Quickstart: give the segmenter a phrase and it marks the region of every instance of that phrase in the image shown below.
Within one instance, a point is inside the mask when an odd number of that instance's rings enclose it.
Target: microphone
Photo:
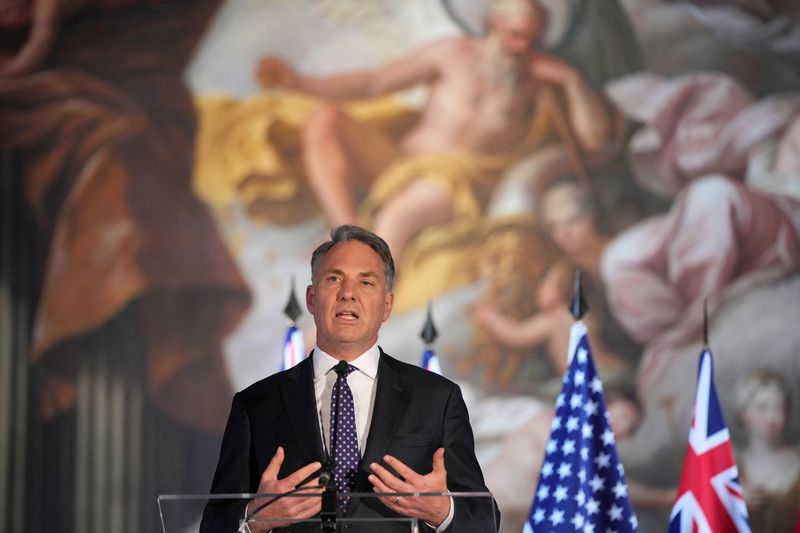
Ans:
[[[319,476],[319,486],[327,486],[329,482],[334,478],[333,473],[329,470],[333,468],[332,465],[330,469],[324,465],[322,469],[320,469]]]

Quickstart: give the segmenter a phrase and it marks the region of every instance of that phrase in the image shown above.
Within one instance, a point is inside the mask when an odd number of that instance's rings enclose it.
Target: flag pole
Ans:
[[[580,270],[576,268],[575,272],[573,294],[569,309],[576,321],[581,319],[588,311],[589,308],[583,293]]]
[[[420,336],[424,342],[426,347],[423,353],[421,364],[423,368],[441,375],[442,373],[440,362],[433,348],[433,343],[438,336],[438,332],[434,324],[432,314],[432,303],[429,301],[425,322],[422,330]]]
[[[287,302],[283,310],[284,314],[288,319],[290,327],[295,326],[298,318],[302,315],[302,310],[295,295],[295,277],[292,275],[290,285],[290,291]]]
[[[709,347],[708,327],[708,323],[707,302],[708,302],[707,298],[704,298],[703,303],[703,349],[708,351]]]
[[[290,290],[287,302],[283,310],[284,314],[287,318],[288,324],[283,350],[283,354],[281,366],[282,370],[287,370],[297,364],[305,355],[305,350],[301,333],[296,326],[297,321],[302,314],[302,310],[298,301],[295,295],[295,279],[292,275],[290,285]]]
[[[422,330],[420,336],[425,343],[427,348],[432,348],[432,344],[439,335],[432,318],[432,303],[429,302],[427,309],[426,319]]]

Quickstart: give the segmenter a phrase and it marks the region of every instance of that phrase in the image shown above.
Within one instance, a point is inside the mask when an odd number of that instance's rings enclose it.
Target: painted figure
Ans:
[[[541,115],[560,97],[566,102],[567,120],[581,148],[590,151],[605,147],[609,133],[608,119],[603,102],[572,65],[532,47],[547,21],[545,11],[533,0],[497,0],[490,6],[489,31],[485,37],[451,37],[434,42],[377,70],[352,72],[324,77],[304,76],[278,57],[270,56],[261,59],[256,74],[265,87],[282,87],[323,98],[327,102],[310,116],[303,127],[301,145],[306,176],[330,224],[353,223],[358,217],[357,203],[362,194],[370,192],[361,208],[369,224],[388,241],[397,256],[401,255],[408,242],[423,229],[447,223],[461,215],[461,210],[485,204],[501,172],[530,149],[531,136],[543,138],[547,118]],[[415,126],[398,141],[379,130],[353,120],[338,106],[341,101],[374,97],[420,85],[427,87],[429,94]]]

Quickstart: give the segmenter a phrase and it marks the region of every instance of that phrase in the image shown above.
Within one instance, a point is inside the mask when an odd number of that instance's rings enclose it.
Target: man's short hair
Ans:
[[[368,246],[378,254],[383,261],[387,292],[392,292],[395,273],[394,262],[388,245],[383,239],[371,231],[355,225],[343,225],[333,229],[330,234],[332,239],[320,245],[312,253],[311,264],[312,284],[316,282],[319,263],[335,244],[345,242],[356,241]]]

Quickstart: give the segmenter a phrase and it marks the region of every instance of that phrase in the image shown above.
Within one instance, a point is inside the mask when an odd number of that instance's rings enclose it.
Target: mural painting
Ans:
[[[419,363],[425,345],[418,335],[430,306],[440,336],[435,345],[444,374],[460,384],[470,409],[479,460],[503,513],[503,531],[519,531],[529,511],[565,366],[574,274],[580,270],[590,308],[586,322],[642,532],[665,529],[686,445],[705,306],[718,388],[732,434],[754,531],[790,531],[799,513],[800,336],[795,327],[800,311],[800,10],[790,2],[737,2],[594,0],[390,2],[233,0],[223,3],[149,2],[13,3],[2,10],[4,60],[0,65],[0,143],[7,161],[2,179],[12,180],[42,252],[36,288],[25,295],[32,305],[29,359],[37,380],[40,410],[30,415],[46,425],[78,409],[87,343],[117,327],[138,346],[131,354],[153,411],[184,436],[198,430],[213,444],[232,393],[280,368],[285,325],[283,309],[290,291],[303,294],[311,251],[334,225],[357,222],[385,237],[398,263],[394,314],[382,331],[381,343],[408,362]],[[157,492],[205,492],[205,478],[160,485],[156,475],[149,488]],[[212,470],[217,451],[210,443],[186,468]],[[307,315],[298,320],[307,348],[314,345],[313,323]],[[112,349],[107,364],[95,377],[120,364]]]

